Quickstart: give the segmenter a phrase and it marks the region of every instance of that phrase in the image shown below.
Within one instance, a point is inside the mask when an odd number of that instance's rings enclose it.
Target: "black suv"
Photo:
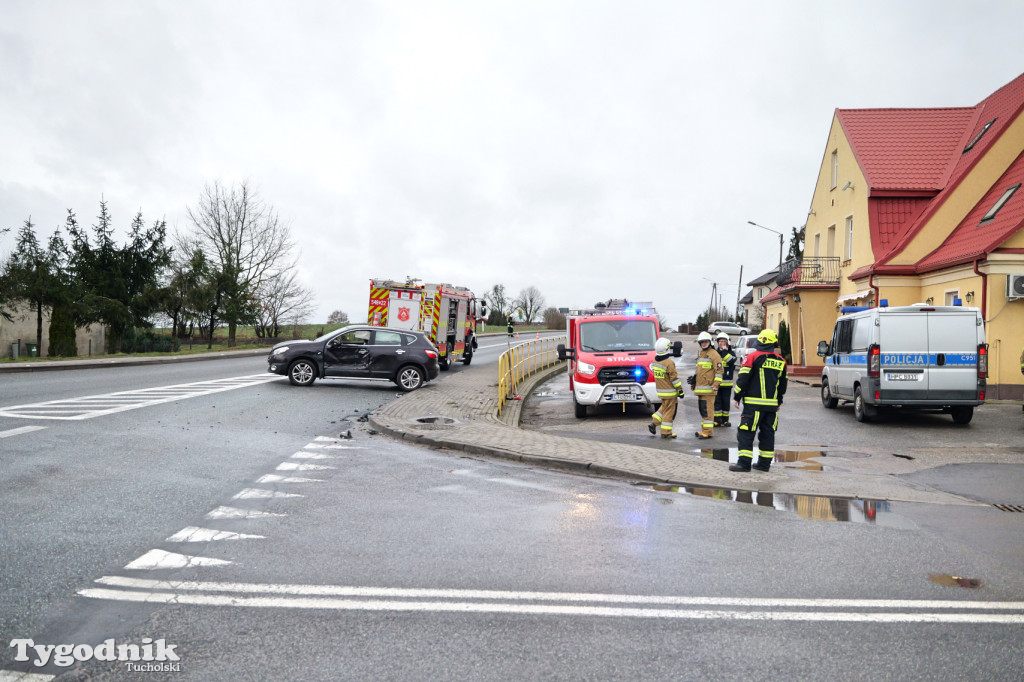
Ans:
[[[358,325],[341,328],[311,341],[293,341],[276,344],[270,351],[268,361],[270,372],[287,376],[293,385],[309,386],[318,378],[387,379],[397,384],[402,391],[412,391],[439,375],[438,351],[423,333],[414,331]]]

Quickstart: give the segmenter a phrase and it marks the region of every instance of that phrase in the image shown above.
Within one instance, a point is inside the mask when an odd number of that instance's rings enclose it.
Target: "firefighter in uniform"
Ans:
[[[700,346],[696,363],[696,371],[694,383],[694,390],[699,402],[699,410],[701,417],[701,430],[694,434],[699,439],[709,439],[713,436],[714,420],[714,404],[718,389],[723,379],[723,365],[721,357],[713,347],[711,334],[705,331],[698,335],[697,341]]]
[[[716,337],[717,349],[723,364],[723,377],[715,399],[714,426],[731,427],[729,419],[731,396],[734,383],[734,373],[736,358],[729,342],[729,336],[724,332],[719,332]]]
[[[652,435],[657,433],[660,425],[661,438],[677,438],[673,433],[673,421],[677,408],[677,402],[684,394],[681,381],[678,376],[670,347],[670,340],[662,336],[656,341],[655,350],[656,354],[654,362],[649,367],[656,380],[656,386],[657,394],[661,402],[659,409],[652,415],[653,422],[648,428]]]
[[[782,404],[788,381],[785,359],[774,351],[777,341],[777,334],[771,329],[764,329],[758,336],[754,351],[746,356],[735,383],[735,406],[744,403],[738,432],[738,462],[729,467],[730,471],[748,472],[752,469],[768,472],[774,456],[775,432],[778,426],[778,409]],[[755,431],[758,437],[759,456],[757,462],[753,465],[753,444]]]
[[[514,323],[513,318],[511,310],[508,315],[507,328],[507,333],[509,338],[513,337],[514,333]]]

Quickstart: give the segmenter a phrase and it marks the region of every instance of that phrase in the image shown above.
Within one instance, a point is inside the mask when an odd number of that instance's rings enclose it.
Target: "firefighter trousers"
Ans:
[[[730,402],[733,389],[732,384],[720,386],[715,397],[714,410],[714,421],[715,425],[726,425],[729,421]]]
[[[651,416],[656,427],[660,427],[660,432],[662,436],[670,436],[673,432],[673,423],[677,408],[678,396],[662,397],[662,402],[658,410]]]
[[[701,418],[701,430],[699,433],[704,437],[712,437],[713,431],[715,424],[713,417],[714,411],[714,404],[716,396],[714,393],[697,394],[699,411]]]
[[[737,435],[739,457],[753,458],[753,444],[756,431],[758,441],[759,457],[770,460],[774,457],[775,434],[778,426],[778,414],[776,410],[757,409],[756,407],[744,404]]]

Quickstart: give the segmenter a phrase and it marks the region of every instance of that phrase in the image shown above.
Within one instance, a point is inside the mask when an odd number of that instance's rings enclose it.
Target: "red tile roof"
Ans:
[[[981,227],[980,220],[1007,188],[1024,179],[1024,161],[1019,157],[944,242],[916,265],[897,266],[888,264],[924,227],[949,196],[1024,109],[1024,73],[973,107],[934,109],[891,109],[835,110],[868,183],[869,219],[875,263],[858,268],[849,278],[859,279],[873,272],[909,273],[928,271],[974,260],[990,252],[1024,226],[1024,188],[1013,197],[994,220]],[[968,152],[964,150],[984,129],[989,122],[993,123]]]
[[[836,114],[869,186],[869,196],[879,191],[899,191],[938,192],[945,184],[960,152],[970,139],[966,136],[971,123],[978,115],[977,107],[936,109],[871,109],[851,110],[837,109]]]

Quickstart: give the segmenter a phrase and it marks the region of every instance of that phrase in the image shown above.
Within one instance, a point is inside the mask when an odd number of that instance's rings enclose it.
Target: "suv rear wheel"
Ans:
[[[424,382],[424,372],[414,365],[407,365],[400,368],[396,376],[396,382],[401,390],[407,392],[412,391],[420,387]]]

